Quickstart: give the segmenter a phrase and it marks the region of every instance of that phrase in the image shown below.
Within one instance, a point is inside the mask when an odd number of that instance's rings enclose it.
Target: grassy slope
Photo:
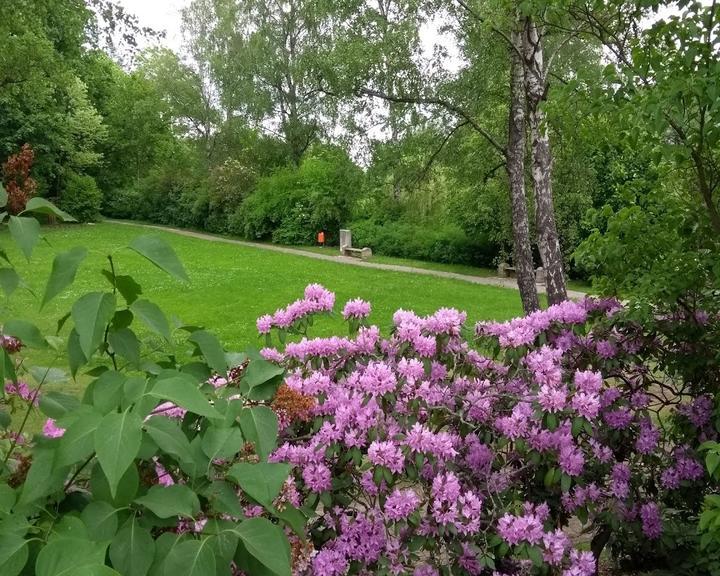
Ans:
[[[46,331],[52,330],[57,319],[66,313],[79,295],[87,291],[108,289],[106,282],[99,272],[107,254],[113,253],[118,273],[133,275],[144,288],[144,296],[160,305],[168,315],[175,316],[187,323],[207,326],[217,333],[230,350],[259,344],[255,329],[255,318],[286,304],[300,296],[305,285],[318,281],[337,293],[339,308],[347,298],[361,297],[373,302],[372,320],[383,328],[389,327],[393,311],[401,307],[410,308],[421,314],[429,313],[442,306],[452,306],[467,310],[470,319],[505,319],[521,313],[517,292],[456,281],[404,273],[379,271],[273,252],[182,237],[168,233],[160,233],[175,249],[187,268],[192,283],[184,285],[171,279],[140,257],[123,247],[134,237],[148,231],[123,225],[106,223],[93,226],[49,228],[44,231],[48,244],[39,244],[30,264],[25,263],[13,250],[21,273],[37,294],[41,295],[55,253],[77,246],[86,246],[91,255],[84,263],[72,288],[58,297],[40,313],[38,302],[28,294],[17,292],[11,300],[9,313],[34,321]],[[316,334],[344,331],[339,317],[323,321],[316,327]],[[8,238],[4,236],[2,244],[8,246]]]

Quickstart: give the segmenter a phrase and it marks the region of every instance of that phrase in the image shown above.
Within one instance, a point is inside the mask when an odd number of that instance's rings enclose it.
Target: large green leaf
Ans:
[[[28,546],[28,542],[18,535],[8,534],[4,534],[0,539],[0,573],[4,576],[16,576],[21,573],[27,562],[29,555]]]
[[[48,344],[39,329],[35,325],[30,322],[23,320],[12,319],[7,321],[2,328],[4,333],[18,338],[28,347],[39,349],[44,349],[48,348]]]
[[[229,459],[234,457],[242,448],[244,444],[244,440],[240,429],[236,427],[223,427],[211,425],[207,429],[203,435],[201,444],[203,451],[211,461],[217,459]]]
[[[181,262],[170,245],[157,235],[146,235],[135,238],[129,245],[129,247],[149,260],[154,264],[164,271],[182,281],[190,281]]]
[[[87,255],[87,249],[80,247],[75,247],[68,251],[57,255],[54,259],[50,276],[47,283],[42,301],[41,308],[73,283],[79,266]]]
[[[146,300],[137,300],[131,306],[132,312],[146,324],[151,329],[170,342],[171,338],[170,327],[166,317],[160,308],[155,304]]]
[[[79,337],[80,347],[85,357],[89,359],[103,340],[105,328],[114,315],[116,303],[115,296],[111,293],[93,292],[83,296],[73,305],[71,314],[75,324],[75,329]]]
[[[2,267],[4,268],[0,268],[0,286],[7,296],[10,296],[17,288],[20,284],[20,278],[16,271],[12,268]]]
[[[289,543],[281,528],[264,518],[253,518],[240,523],[232,532],[238,536],[246,551],[263,566],[278,576],[291,576],[291,560]]]
[[[105,556],[108,543],[94,542],[87,539],[63,536],[52,539],[44,546],[38,555],[35,568],[35,576],[74,576],[89,566],[103,566],[105,562]],[[89,574],[93,572],[84,571],[83,574]]]
[[[128,410],[122,413],[111,413],[106,415],[100,423],[95,433],[94,440],[96,454],[109,485],[112,496],[116,495],[119,482],[134,460],[139,452],[142,439],[142,422],[138,416]]]
[[[211,333],[204,330],[199,330],[192,333],[188,340],[197,344],[199,348],[206,360],[209,366],[219,374],[225,374],[227,371],[227,364],[224,351],[216,336]]]
[[[251,390],[255,387],[263,384],[271,380],[284,373],[284,368],[275,364],[262,359],[252,360],[248,365],[243,378],[245,382]]]
[[[124,394],[124,387],[127,377],[124,373],[112,370],[108,370],[90,384],[92,392],[92,402],[95,408],[102,414],[106,414],[116,409],[121,404]]]
[[[78,409],[81,404],[75,396],[54,391],[43,393],[40,397],[39,406],[42,413],[51,418],[57,420]]]
[[[238,484],[248,496],[268,509],[273,509],[273,502],[280,492],[284,483],[287,479],[291,469],[290,465],[279,463],[239,463],[232,466],[226,475]]]
[[[146,428],[149,435],[162,450],[173,457],[179,462],[191,465],[195,463],[189,440],[178,424],[177,424],[169,418],[162,416],[152,416],[146,423]]]
[[[169,518],[177,516],[181,516],[189,518],[195,518],[200,511],[200,503],[196,494],[188,486],[180,484],[166,486],[156,485],[151,487],[147,494],[135,500],[136,503],[146,507],[150,510],[157,516],[161,518]]]
[[[8,200],[8,196],[7,192],[2,183],[1,181],[0,184],[0,208],[2,208],[6,207]]]
[[[95,541],[103,541],[110,540],[115,536],[118,526],[118,510],[105,501],[91,501],[83,510],[81,514],[81,518],[87,527],[90,538]]]
[[[68,336],[67,351],[69,368],[74,379],[75,378],[80,367],[87,363],[87,359],[81,348],[79,336],[76,330],[73,328]]]
[[[23,217],[11,216],[9,223],[9,229],[12,237],[23,253],[28,261],[30,260],[33,250],[37,243],[40,237],[40,224],[36,219]]]
[[[198,385],[193,377],[187,374],[178,372],[170,372],[159,377],[150,391],[149,395],[165,401],[170,401],[179,406],[189,411],[199,415],[214,418],[221,418],[219,414],[212,406],[199,389]]]
[[[38,213],[56,216],[65,222],[76,222],[76,219],[69,214],[63,211],[44,198],[40,197],[32,197],[27,203],[25,209],[21,214],[30,213]]]
[[[155,551],[155,543],[149,531],[139,525],[135,518],[131,518],[120,530],[115,536],[110,544],[109,553],[113,567],[125,576],[146,576],[153,562]]]
[[[182,542],[172,548],[164,561],[164,576],[211,576],[215,574],[216,568],[215,556],[211,544],[211,538],[205,538],[200,540],[193,539]]]
[[[128,360],[131,365],[135,367],[139,366],[140,362],[140,343],[134,332],[128,328],[123,328],[116,331],[111,331],[108,335],[108,340],[113,352]]]
[[[111,494],[110,486],[99,462],[93,468],[90,478],[90,490],[95,500],[102,500],[107,502],[118,508],[127,507],[135,498],[138,492],[140,480],[137,467],[133,462],[122,477],[118,485],[117,490],[115,495]]]
[[[254,406],[256,407],[244,408],[240,413],[239,420],[242,431],[246,441],[251,442],[255,445],[256,452],[262,460],[266,460],[270,453],[276,448],[278,432],[278,421],[274,412],[269,408],[265,406]]]
[[[56,451],[50,447],[44,448],[36,447],[33,452],[33,457],[32,464],[26,478],[18,503],[19,506],[23,506],[47,496],[62,489],[64,479],[66,479],[67,469],[55,465],[56,455]]]
[[[81,462],[90,456],[95,451],[94,442],[94,434],[103,417],[99,412],[91,411],[86,413],[69,426],[60,440],[57,455],[57,465],[62,466],[67,466]]]

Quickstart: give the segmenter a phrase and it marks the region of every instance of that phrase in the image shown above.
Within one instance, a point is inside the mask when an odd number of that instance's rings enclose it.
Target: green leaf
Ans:
[[[0,268],[0,286],[8,297],[17,289],[20,283],[20,277],[14,269],[5,267],[6,268]]]
[[[79,408],[80,404],[76,397],[58,392],[52,391],[42,394],[40,397],[39,405],[41,412],[50,418],[57,420],[69,413]]]
[[[12,419],[10,415],[5,411],[4,410],[0,410],[0,428],[4,429],[8,429],[12,424]]]
[[[18,501],[18,506],[23,506],[45,497],[57,491],[62,490],[63,484],[68,470],[55,465],[56,451],[50,448],[40,448],[36,447],[33,452],[33,461],[24,483],[22,492]]]
[[[194,459],[189,440],[181,429],[179,425],[167,417],[161,416],[153,416],[145,424],[148,433],[158,446],[164,452],[172,456],[180,463],[184,463],[188,465],[194,465]]]
[[[190,281],[181,262],[170,245],[157,235],[146,235],[135,238],[129,245],[130,248],[146,258],[158,267],[181,281]]]
[[[41,332],[35,325],[28,321],[12,319],[6,322],[3,327],[4,334],[14,336],[20,339],[28,347],[39,349],[47,349],[48,345]]]
[[[84,461],[94,452],[94,433],[102,420],[103,416],[97,412],[91,411],[79,418],[66,429],[65,434],[60,438],[57,456],[57,465],[62,466],[67,466]]]
[[[159,334],[169,342],[171,341],[170,327],[166,317],[160,308],[155,304],[146,300],[137,300],[131,306],[132,312],[139,318],[152,330]]]
[[[241,429],[246,441],[254,444],[256,452],[262,460],[266,460],[269,455],[276,447],[278,431],[278,421],[274,412],[269,408],[265,406],[254,406],[256,407],[245,408],[240,412],[239,419]]]
[[[275,515],[284,522],[303,540],[306,538],[307,532],[306,528],[307,524],[307,518],[303,513],[303,512],[291,505],[286,503],[283,509],[275,511]]]
[[[32,197],[27,203],[25,209],[22,213],[23,214],[30,212],[33,213],[38,213],[56,216],[65,222],[76,222],[76,219],[67,213],[61,210],[53,204],[44,198],[40,197]]]
[[[41,305],[41,309],[49,302],[63,291],[74,282],[79,265],[84,260],[87,255],[87,249],[80,247],[75,248],[57,255],[54,259],[50,276],[47,283]]]
[[[29,262],[33,251],[40,237],[40,225],[38,221],[33,218],[29,218],[10,216],[9,229],[12,237],[23,253]]]
[[[233,465],[228,472],[227,476],[238,483],[245,493],[258,503],[271,510],[274,508],[272,503],[279,494],[290,473],[291,468],[288,464],[274,463],[261,463],[253,464],[244,462]]]
[[[199,389],[198,385],[190,375],[178,372],[174,372],[167,375],[159,377],[148,394],[153,397],[166,401],[170,401],[179,406],[193,413],[211,418],[221,418],[220,414],[212,407],[207,399]]]
[[[81,573],[81,569],[104,565],[107,543],[93,542],[86,539],[62,536],[51,540],[41,550],[37,558],[35,576],[75,576]],[[89,576],[92,572],[82,571],[83,575]],[[103,571],[97,574],[104,575]]]
[[[123,328],[119,330],[108,333],[108,341],[114,353],[119,355],[129,361],[132,366],[138,367],[140,363],[140,343],[133,331],[128,328]]]
[[[202,437],[202,449],[211,461],[217,459],[229,459],[234,457],[242,448],[244,444],[244,440],[240,429],[236,427],[227,427],[209,426]]]
[[[291,565],[290,548],[286,537],[281,528],[264,518],[253,518],[240,523],[233,531],[240,539],[246,551],[262,565],[278,576],[291,576]]]
[[[109,554],[113,567],[125,576],[146,576],[153,562],[155,551],[155,543],[149,531],[139,525],[135,519],[131,518],[114,537],[110,545]]]
[[[211,333],[204,330],[198,330],[191,335],[188,339],[189,341],[197,344],[210,367],[218,373],[224,375],[227,371],[227,364],[224,351],[216,336]]]
[[[142,422],[138,416],[127,410],[122,413],[111,413],[106,415],[100,423],[95,433],[94,440],[96,454],[109,485],[112,497],[116,495],[120,480],[133,462],[139,451],[142,439]]]
[[[200,503],[196,494],[188,486],[181,484],[176,484],[168,486],[154,485],[148,491],[146,495],[136,499],[135,503],[139,504],[147,508],[160,518],[169,518],[177,516],[181,516],[189,518],[195,518],[200,511]]]
[[[720,465],[720,454],[717,452],[708,452],[705,460],[707,469],[710,476],[714,475],[716,471]]]
[[[261,385],[271,380],[284,373],[284,368],[262,359],[252,360],[248,365],[243,378],[251,390],[257,386]]]
[[[236,493],[236,489],[226,482],[222,481],[214,481],[202,491],[202,495],[209,501],[213,510],[218,513],[225,514],[239,518],[244,516],[244,512]]]
[[[106,414],[114,410],[120,405],[124,395],[124,385],[127,379],[124,373],[108,370],[89,385],[92,387],[92,397],[94,406],[101,414]]]
[[[75,329],[78,334],[80,347],[85,357],[89,359],[103,340],[105,328],[114,315],[116,303],[114,295],[110,293],[94,292],[83,296],[73,305],[71,314],[75,324]]]
[[[27,562],[29,557],[28,542],[19,536],[11,534],[4,534],[0,539],[0,573],[4,576],[16,576],[21,573]]]
[[[0,184],[0,208],[2,208],[6,207],[8,200],[8,196],[7,192],[2,183],[1,181]]]
[[[81,366],[87,363],[87,359],[80,346],[80,340],[77,331],[73,328],[69,335],[67,347],[68,361],[71,373],[74,378]]]
[[[118,510],[106,502],[102,501],[91,501],[83,510],[81,514],[81,518],[87,527],[91,539],[95,541],[100,541],[111,540],[117,532],[118,524]]]
[[[90,484],[91,492],[95,500],[102,500],[107,502],[118,508],[127,507],[136,497],[139,487],[139,476],[136,465],[132,464],[123,475],[120,481],[115,495],[111,494],[109,483],[102,469],[102,466],[98,463],[93,468],[90,479]]]
[[[212,538],[206,538],[199,540],[193,539],[182,542],[171,549],[164,562],[164,576],[210,576],[215,574],[216,568],[215,556],[212,549],[211,542]]]
[[[114,285],[126,301],[128,305],[132,305],[142,293],[142,288],[131,276],[123,275],[119,275],[114,277]]]

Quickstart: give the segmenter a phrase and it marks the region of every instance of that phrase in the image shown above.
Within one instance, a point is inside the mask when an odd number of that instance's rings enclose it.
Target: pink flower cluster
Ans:
[[[287,330],[291,328],[299,321],[313,314],[332,311],[335,303],[335,295],[319,284],[313,284],[306,287],[304,295],[304,298],[297,300],[285,308],[278,309],[273,315],[264,315],[257,319],[257,329],[260,334],[269,334],[272,328]]]
[[[496,533],[510,548],[496,563],[503,574],[514,574],[513,553],[525,545],[539,547],[544,562],[566,576],[588,576],[596,570],[592,554],[574,550],[570,537],[559,526],[568,515],[581,512],[589,523],[600,514],[615,514],[640,536],[653,540],[662,530],[663,503],[647,498],[657,485],[647,485],[646,463],[676,452],[665,476],[670,491],[675,476],[691,482],[703,481],[692,448],[679,453],[652,417],[652,371],[643,363],[648,344],[632,325],[617,324],[619,307],[616,301],[587,300],[566,303],[505,323],[482,323],[476,326],[479,347],[463,338],[466,314],[449,308],[424,317],[401,309],[394,314],[391,336],[382,338],[376,326],[362,326],[354,337],[307,338],[287,344],[284,350],[265,348],[262,356],[286,367],[286,386],[314,398],[313,423],[281,431],[282,442],[270,460],[294,464],[301,503],[325,502],[317,533],[324,534],[311,574],[346,574],[351,565],[370,572],[387,569],[395,573],[440,574],[434,558],[443,558],[470,574],[483,574],[483,553],[498,555],[490,536]],[[695,426],[703,427],[708,409],[701,401],[679,408]],[[522,514],[512,514],[518,493],[535,494],[538,500],[524,505]],[[346,320],[358,319],[368,308],[354,300],[346,306]],[[432,551],[429,559],[410,548],[413,538],[423,538]],[[492,358],[479,353],[494,341],[500,344],[500,353]],[[545,494],[538,496],[538,478],[544,478]]]

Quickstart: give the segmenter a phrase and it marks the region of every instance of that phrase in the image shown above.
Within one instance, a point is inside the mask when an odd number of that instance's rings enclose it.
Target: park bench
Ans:
[[[340,253],[344,256],[359,258],[366,261],[372,257],[372,251],[369,247],[357,248],[352,247],[352,236],[350,230],[340,230]]]
[[[506,263],[500,263],[498,266],[498,276],[502,278],[516,278],[517,274],[517,270],[515,267],[511,266]],[[546,277],[544,269],[540,267],[535,270],[535,279],[536,283],[541,284],[546,284]]]

